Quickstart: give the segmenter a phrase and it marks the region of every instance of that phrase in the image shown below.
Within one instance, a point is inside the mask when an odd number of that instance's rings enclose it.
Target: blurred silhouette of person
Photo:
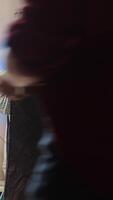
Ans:
[[[47,112],[51,119],[55,135],[57,139],[57,150],[60,163],[58,167],[53,173],[48,169],[47,165],[40,165],[40,160],[39,158],[27,190],[28,199],[56,199],[69,198],[79,199],[83,198],[92,199],[113,199],[113,192],[112,188],[113,184],[113,161],[112,157],[113,153],[113,128],[112,124],[113,106],[113,85],[112,52],[113,44],[112,1],[73,1],[75,0],[67,1],[61,0],[54,1],[28,0],[20,18],[10,29],[8,43],[11,49],[8,60],[8,71],[12,79],[24,76],[30,80],[35,80],[31,83],[27,82],[27,87],[34,84],[35,92],[39,94],[41,101],[46,108]],[[38,143],[38,148],[41,148],[42,158],[47,152]]]
[[[20,101],[10,101],[9,97],[12,99],[14,88],[9,84],[8,86],[7,82],[11,78],[7,74],[7,57],[9,50],[8,46],[6,41],[0,48],[0,79],[1,83],[0,100],[0,112],[7,115],[7,124],[5,132],[5,139],[1,142],[5,144],[4,149],[4,157],[3,164],[2,178],[3,180],[3,172],[4,172],[5,191],[0,197],[1,198],[6,198],[10,199],[14,198],[19,199],[24,199],[24,189],[31,173],[33,166],[33,164],[36,158],[38,153],[36,148],[36,144],[42,130],[41,125],[38,108],[37,105],[35,108],[35,97],[28,97],[22,98],[23,95],[19,95],[19,97],[14,98],[15,100],[20,99]],[[7,98],[2,91],[5,87],[6,91]],[[4,80],[3,85],[2,84],[2,79]],[[1,120],[3,120],[3,116],[1,116]],[[1,147],[3,152],[3,144]],[[31,157],[31,151],[32,153],[32,160]],[[3,155],[0,160],[2,161]],[[22,83],[23,78],[20,82]],[[1,168],[2,170],[2,163],[1,164]],[[4,188],[4,184],[2,183],[2,184]],[[15,89],[18,90],[18,88]],[[7,94],[12,94],[10,95]],[[8,76],[8,80],[7,79]]]

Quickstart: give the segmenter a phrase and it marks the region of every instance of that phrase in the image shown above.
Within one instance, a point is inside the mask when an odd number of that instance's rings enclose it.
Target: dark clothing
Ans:
[[[54,71],[46,82],[46,86],[41,92],[41,97],[45,103],[55,129],[57,141],[57,146],[62,165],[62,170],[58,174],[56,169],[56,179],[54,179],[53,189],[50,187],[49,193],[40,200],[49,198],[52,193],[54,198],[62,199],[67,197],[71,199],[70,195],[73,195],[73,199],[107,199],[113,199],[113,122],[112,118],[113,114],[113,60],[112,56],[113,42],[113,25],[112,20],[113,16],[112,7],[113,1],[77,1],[73,0],[69,1],[41,1],[31,0],[29,6],[24,11],[22,19],[12,27],[10,33],[9,44],[20,63],[20,71],[31,74],[38,73],[44,76]]]
[[[57,144],[57,148],[61,162],[56,167],[56,171],[54,171],[54,175],[47,186],[46,191],[42,189],[42,199],[57,199],[59,198],[64,199],[66,198],[80,199],[84,198],[97,200],[104,199],[112,199],[113,197],[112,187],[113,183],[113,174],[112,169],[113,165],[112,156],[113,151],[112,122],[112,87],[110,91],[112,84],[112,79],[108,79],[109,75],[105,73],[105,68],[98,67],[98,69],[94,68],[90,69],[90,63],[87,62],[87,67],[83,71],[79,68],[74,72],[70,66],[70,71],[65,65],[65,75],[63,69],[59,75],[54,76],[42,93],[45,103],[48,107],[49,113],[52,117],[53,123],[56,130]],[[40,193],[37,192],[40,188],[36,181],[35,187],[30,190],[31,194],[31,200],[35,196],[40,199]],[[38,180],[38,176],[42,175],[42,174],[34,172],[35,180]],[[76,66],[82,65],[78,56],[78,62],[76,59]],[[35,170],[38,170],[39,164],[38,161]],[[42,152],[43,157],[47,152]],[[43,171],[43,175],[45,175],[45,171]],[[27,191],[29,195],[29,187]],[[104,73],[101,73],[102,69]]]
[[[37,147],[39,151],[37,162],[33,171],[33,173],[30,180],[28,182],[27,188],[25,192],[25,195],[27,200],[31,200],[40,199],[40,200],[47,199],[53,199],[54,196],[51,195],[51,192],[53,195],[53,188],[58,185],[56,185],[54,180],[56,177],[57,170],[59,165],[59,161],[55,146],[55,139],[53,133],[54,132],[47,132],[47,131],[43,133],[41,138],[39,142],[38,140],[38,144]],[[58,175],[59,177],[59,174]]]
[[[24,200],[24,191],[25,187],[33,169],[34,164],[36,160],[38,152],[36,147],[37,143],[37,140],[39,140],[42,130],[41,122],[40,117],[39,111],[37,106],[37,101],[38,100],[33,97],[29,97],[21,101],[13,102],[11,102],[11,108],[10,121],[8,124],[7,146],[8,147],[7,158],[7,171],[6,176],[5,195],[5,200]]]

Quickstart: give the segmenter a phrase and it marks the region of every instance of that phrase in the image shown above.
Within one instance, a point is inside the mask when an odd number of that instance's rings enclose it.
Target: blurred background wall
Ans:
[[[1,39],[4,35],[4,31],[7,27],[8,24],[10,24],[10,22],[14,20],[15,16],[15,13],[17,9],[21,7],[24,1],[25,0],[0,0],[0,41]]]

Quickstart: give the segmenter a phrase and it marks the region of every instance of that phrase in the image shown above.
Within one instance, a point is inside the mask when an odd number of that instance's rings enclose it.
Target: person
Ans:
[[[113,33],[112,12],[112,1],[96,1],[92,2],[88,1],[67,1],[62,0],[52,1],[28,0],[25,7],[21,18],[10,28],[9,35],[9,45],[11,49],[9,56],[9,60],[13,60],[16,65],[9,63],[8,68],[9,73],[12,73],[12,78],[16,75],[20,76],[24,75],[27,77],[31,76],[37,79],[35,91],[40,95],[41,100],[46,107],[48,113],[49,113],[57,140],[57,150],[59,159],[61,164],[56,170],[52,178],[45,182],[44,178],[48,171],[44,167],[44,171],[39,168],[39,159],[32,178],[31,183],[28,187],[27,194],[28,199],[57,199],[68,198],[79,199],[83,198],[92,199],[113,199],[113,192],[112,188],[113,184],[113,161],[112,156],[113,152],[112,119],[113,108],[112,103],[113,97],[112,92],[113,86],[112,73],[113,75],[112,64],[112,37]],[[44,87],[38,88],[39,83],[44,83]],[[40,179],[44,181],[41,187],[40,186]]]
[[[3,95],[1,89],[0,102],[0,112],[6,115],[7,115],[7,117],[1,116],[1,119],[6,122],[3,122],[4,125],[7,121],[7,126],[5,131],[4,142],[4,159],[3,164],[4,180],[3,191],[4,191],[2,195],[0,195],[0,199],[6,198],[11,199],[24,199],[24,189],[31,173],[36,157],[38,153],[36,148],[36,144],[42,130],[40,117],[40,113],[37,106],[35,106],[35,97],[32,96],[28,97],[27,95],[25,99],[19,97],[20,101],[17,101],[18,98],[14,98],[17,100],[15,101],[10,99]],[[0,81],[3,79],[7,80],[7,71],[6,64],[8,48],[6,44],[1,47],[0,52]],[[7,87],[7,93],[9,90],[9,93],[13,91],[12,87]],[[5,184],[5,188],[4,190],[4,186]]]

